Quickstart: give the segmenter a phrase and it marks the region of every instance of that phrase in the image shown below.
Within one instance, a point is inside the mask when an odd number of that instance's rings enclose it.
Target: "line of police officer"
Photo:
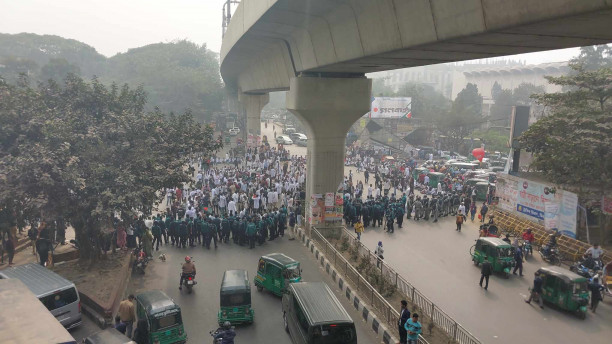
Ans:
[[[369,227],[371,222],[373,227],[382,226],[385,218],[385,231],[392,233],[394,232],[394,223],[396,222],[399,228],[402,228],[404,213],[407,219],[411,219],[414,210],[414,221],[424,220],[427,221],[433,217],[433,222],[437,222],[439,217],[451,215],[456,215],[459,206],[463,200],[464,197],[455,192],[433,195],[429,199],[427,195],[415,197],[412,193],[408,198],[405,193],[400,199],[396,199],[393,193],[390,198],[386,195],[375,199],[371,197],[364,201],[360,199],[352,200],[347,197],[344,198],[344,218],[347,226],[351,226],[359,220],[363,220],[364,227]]]
[[[295,225],[295,216],[293,212],[288,213],[287,209],[284,205],[280,208],[263,214],[236,215],[232,212],[228,215],[204,214],[200,213],[194,218],[188,216],[183,219],[173,218],[167,214],[164,219],[161,214],[155,218],[151,229],[153,236],[153,247],[158,250],[163,239],[165,245],[169,243],[180,248],[195,247],[198,243],[210,250],[211,242],[215,242],[213,247],[218,248],[218,242],[228,243],[231,237],[234,243],[243,246],[247,243],[251,249],[257,244],[261,245],[267,240],[273,240],[284,235],[288,219],[291,226]]]

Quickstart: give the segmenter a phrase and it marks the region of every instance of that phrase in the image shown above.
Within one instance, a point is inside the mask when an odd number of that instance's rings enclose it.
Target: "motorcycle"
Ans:
[[[526,259],[527,257],[527,255],[529,255],[533,256],[533,248],[531,242],[527,240],[523,240],[521,246],[522,251]]]
[[[231,331],[230,333],[227,333],[228,337],[221,337],[215,338],[218,334],[223,333],[221,334],[225,335],[227,331],[222,328],[218,328],[217,330],[208,332],[210,333],[210,334],[213,338],[213,344],[218,344],[229,343],[234,344],[235,332]]]
[[[588,279],[590,279],[595,276],[595,272],[587,267],[583,265],[580,263],[576,263],[576,264],[569,267],[570,271],[574,272],[579,275]]]
[[[195,281],[195,274],[191,273],[187,274],[184,274],[184,282],[183,282],[186,288],[188,293],[191,295],[193,286],[197,284],[197,281]],[[182,272],[181,275],[182,276],[183,276]]]
[[[599,260],[590,259],[585,259],[571,266],[570,267],[570,271],[574,272],[581,276],[586,277],[584,278],[591,279],[598,275],[602,268],[603,263]]]
[[[551,264],[556,265],[560,265],[561,262],[558,247],[556,246],[550,247],[547,245],[543,245],[539,251],[539,252],[543,260]]]
[[[145,269],[148,263],[149,259],[144,251],[140,245],[139,247],[135,248],[133,252],[133,253],[136,258],[135,262],[133,264],[133,271],[137,271],[141,274],[145,274]]]

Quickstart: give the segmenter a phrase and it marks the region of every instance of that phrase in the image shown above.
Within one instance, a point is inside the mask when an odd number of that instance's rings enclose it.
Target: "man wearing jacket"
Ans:
[[[407,330],[405,329],[405,325],[407,321],[410,317],[410,312],[407,308],[407,301],[403,300],[401,302],[400,316],[398,320],[398,328],[400,339],[400,344],[408,343],[407,342]]]
[[[486,283],[484,289],[487,290],[488,288],[489,278],[492,273],[492,266],[488,259],[485,259],[482,264],[481,271],[481,276],[479,284],[481,288],[482,287],[483,279],[486,279]]]

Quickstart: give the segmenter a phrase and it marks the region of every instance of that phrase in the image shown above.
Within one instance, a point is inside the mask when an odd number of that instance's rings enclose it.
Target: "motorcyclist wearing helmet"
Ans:
[[[196,273],[196,269],[195,264],[191,261],[191,257],[186,255],[185,259],[185,263],[183,263],[182,268],[182,272],[180,280],[179,290],[183,289],[182,288],[183,282],[186,278],[187,275],[192,275],[195,277]]]
[[[222,327],[217,330],[215,336],[214,334],[214,339],[216,340],[220,338],[221,338],[221,344],[234,344],[234,339],[236,335],[235,331],[232,329],[231,324],[229,321],[225,321]]]

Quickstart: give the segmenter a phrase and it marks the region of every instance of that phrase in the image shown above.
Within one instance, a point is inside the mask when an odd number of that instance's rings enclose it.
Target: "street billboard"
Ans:
[[[370,116],[368,117],[373,118],[383,119],[400,118],[412,118],[411,109],[411,97],[372,97]]]
[[[541,222],[548,229],[556,229],[561,233],[574,239],[576,235],[576,221],[578,201],[578,196],[574,193],[541,183],[505,174],[499,173],[496,185],[496,195],[499,199],[498,207],[503,210],[517,214],[536,222]]]

